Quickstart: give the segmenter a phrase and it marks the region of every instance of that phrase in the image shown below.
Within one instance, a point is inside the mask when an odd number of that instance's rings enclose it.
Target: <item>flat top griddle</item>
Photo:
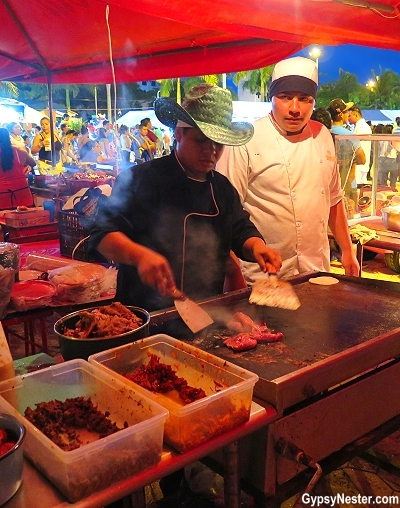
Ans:
[[[248,301],[249,292],[244,292],[243,296],[238,298],[218,297],[208,300],[202,305],[217,322],[204,332],[188,337],[179,337],[208,352],[258,374],[260,378],[269,381],[284,376],[398,328],[400,324],[400,284],[396,283],[335,275],[340,283],[330,286],[322,286],[309,283],[307,279],[320,275],[332,275],[320,272],[291,279],[301,303],[300,308],[295,311],[251,305]],[[272,343],[259,343],[253,351],[235,352],[223,345],[223,340],[230,335],[224,324],[235,311],[242,311],[257,321],[264,321],[272,330],[284,332],[283,341]]]

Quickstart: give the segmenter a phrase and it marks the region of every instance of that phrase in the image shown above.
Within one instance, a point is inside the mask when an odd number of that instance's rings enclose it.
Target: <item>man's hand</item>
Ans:
[[[348,252],[342,252],[342,260],[341,258],[342,265],[345,270],[345,275],[350,276],[355,276],[353,277],[359,276],[360,271],[360,267],[356,257],[352,249]]]
[[[264,241],[257,237],[254,237],[247,239],[243,246],[244,251],[250,254],[259,265],[262,271],[274,274],[279,271],[282,265],[282,261],[280,253],[274,249],[270,248],[265,245]]]
[[[173,274],[169,264],[165,257],[150,249],[148,249],[145,255],[141,257],[137,265],[138,273],[143,283],[156,288],[162,296],[170,295],[176,290],[176,286]]]

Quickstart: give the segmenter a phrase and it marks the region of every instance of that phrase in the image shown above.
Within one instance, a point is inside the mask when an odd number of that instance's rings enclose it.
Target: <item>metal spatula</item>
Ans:
[[[190,330],[194,333],[196,333],[213,323],[213,319],[196,303],[188,298],[179,290],[174,290],[171,295],[174,300],[174,304],[179,314]]]
[[[265,279],[260,279],[256,281],[252,287],[252,291],[249,298],[249,302],[259,305],[266,306],[283,308],[284,309],[295,310],[300,307],[300,302],[292,286],[289,282],[278,279],[276,275],[269,275],[269,277]]]

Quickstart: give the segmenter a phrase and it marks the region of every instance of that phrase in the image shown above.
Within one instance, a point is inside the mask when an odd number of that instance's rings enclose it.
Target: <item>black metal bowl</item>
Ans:
[[[86,339],[70,337],[63,334],[66,329],[73,329],[80,318],[79,313],[83,311],[91,312],[96,307],[81,310],[69,314],[59,319],[54,326],[54,330],[58,337],[61,354],[64,360],[70,360],[80,358],[87,360],[90,355],[129,343],[148,336],[149,332],[150,314],[144,309],[132,306],[125,306],[137,316],[143,320],[143,324],[139,327],[133,330],[120,335],[97,338],[86,338]]]

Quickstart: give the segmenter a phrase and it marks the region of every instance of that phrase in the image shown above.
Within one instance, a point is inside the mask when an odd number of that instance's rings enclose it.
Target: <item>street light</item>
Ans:
[[[322,52],[321,53],[321,49],[319,47],[315,46],[310,50],[309,55],[311,58],[315,59],[318,68],[318,62]]]
[[[371,79],[367,82],[366,87],[369,88],[371,90],[376,86],[376,82],[372,79]]]

